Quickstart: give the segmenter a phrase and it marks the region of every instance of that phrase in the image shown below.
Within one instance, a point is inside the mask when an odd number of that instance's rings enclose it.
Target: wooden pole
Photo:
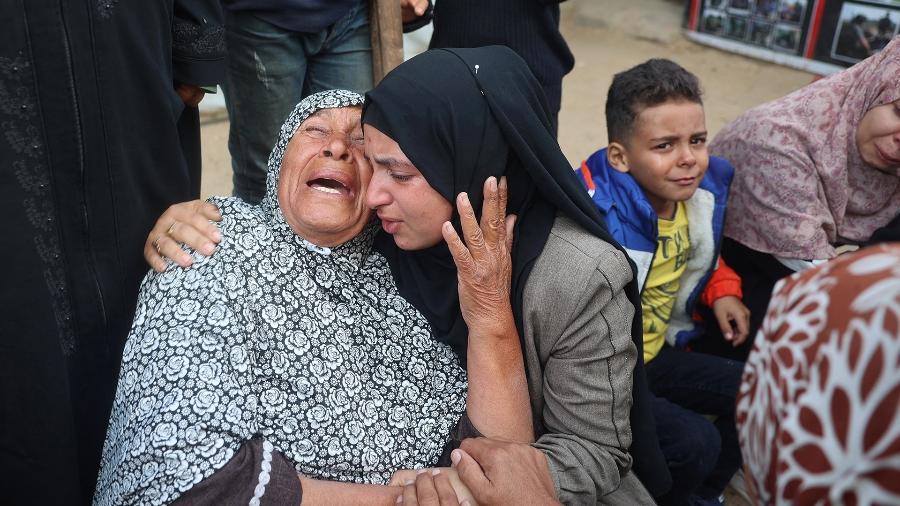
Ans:
[[[399,0],[371,0],[370,9],[370,23],[374,85],[378,83],[389,71],[403,62],[403,46],[401,13]]]

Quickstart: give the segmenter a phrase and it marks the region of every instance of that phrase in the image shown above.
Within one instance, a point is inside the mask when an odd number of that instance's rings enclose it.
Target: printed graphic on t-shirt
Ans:
[[[689,256],[690,242],[687,217],[683,203],[678,203],[675,215],[672,220],[659,219],[657,248],[642,295],[644,354],[645,363],[656,356],[663,345],[665,333],[671,316],[676,295],[680,285],[680,280],[683,273]]]

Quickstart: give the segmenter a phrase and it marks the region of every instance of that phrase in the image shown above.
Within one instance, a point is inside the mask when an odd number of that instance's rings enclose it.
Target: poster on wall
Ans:
[[[842,6],[838,20],[837,29],[833,35],[831,53],[831,58],[851,63],[855,63],[872,55],[884,48],[897,33],[900,25],[900,12],[892,9],[887,5],[869,5],[852,2],[845,2]]]
[[[804,25],[808,20],[809,0],[705,0],[698,29],[702,32],[723,37],[789,54],[799,54],[804,36]]]
[[[820,32],[815,51],[816,59],[845,66],[849,66],[878,52],[889,43],[891,39],[900,33],[900,0],[849,0],[829,5],[822,18]]]
[[[829,75],[877,53],[895,37],[900,37],[900,0],[690,0],[687,19],[688,37],[697,42],[753,57],[775,62],[822,75]]]

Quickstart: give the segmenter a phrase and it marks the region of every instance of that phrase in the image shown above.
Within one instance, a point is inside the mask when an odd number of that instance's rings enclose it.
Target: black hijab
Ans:
[[[481,214],[483,182],[490,176],[508,175],[509,191],[508,212],[518,214],[513,251],[513,304],[520,333],[523,290],[534,261],[542,251],[558,210],[595,235],[613,244],[600,215],[559,148],[551,129],[550,115],[541,87],[522,60],[505,46],[470,49],[439,49],[425,52],[395,69],[367,95],[363,120],[395,140],[433,188],[455,206],[455,195],[467,191],[476,213]],[[387,235],[378,244],[379,250],[387,256],[402,295],[422,310],[432,324],[436,337],[454,347],[464,358],[467,330],[459,309],[456,270],[445,242],[426,250],[409,252],[399,250]],[[459,230],[458,216],[454,209],[453,221]]]
[[[509,187],[508,213],[517,214],[513,251],[512,306],[519,333],[523,337],[523,294],[531,269],[544,247],[558,212],[567,216],[589,232],[622,250],[606,230],[605,223],[560,149],[553,133],[549,108],[540,85],[519,55],[503,45],[469,49],[434,49],[421,54],[395,68],[366,97],[362,119],[393,139],[434,189],[455,206],[455,195],[466,191],[477,215],[481,213],[483,184],[487,177],[507,175]],[[456,268],[445,242],[421,251],[401,251],[390,236],[382,233],[375,245],[387,259],[401,295],[421,311],[430,322],[436,338],[451,345],[464,361],[468,331],[459,309]],[[633,455],[639,440],[650,440],[658,452],[646,391],[642,362],[635,368],[635,405],[632,410]],[[627,285],[626,293],[636,312],[631,335],[642,358],[641,306],[635,281]],[[453,222],[460,231],[458,214],[454,211]],[[647,473],[668,474],[664,467]]]

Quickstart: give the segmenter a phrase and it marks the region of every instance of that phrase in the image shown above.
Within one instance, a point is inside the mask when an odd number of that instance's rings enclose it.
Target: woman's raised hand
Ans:
[[[222,217],[217,207],[211,203],[201,200],[196,200],[172,205],[162,214],[151,230],[144,247],[144,258],[157,273],[166,269],[165,258],[169,258],[182,267],[189,267],[192,263],[191,256],[181,249],[182,243],[205,255],[211,255],[215,250],[215,245],[221,241],[222,236],[216,225],[209,221],[221,221]]]
[[[515,215],[506,216],[507,194],[507,184],[505,176],[498,182],[495,177],[489,177],[484,184],[484,201],[480,225],[477,220],[467,194],[461,192],[457,197],[457,206],[465,239],[465,244],[449,222],[444,223],[442,233],[457,266],[460,303],[463,317],[471,333],[499,336],[509,335],[509,328],[514,328],[510,299],[512,268],[511,253]]]
[[[520,342],[512,311],[511,296],[512,261],[511,256],[515,216],[506,216],[507,184],[505,177],[498,183],[496,178],[490,176],[484,184],[484,200],[480,226],[467,195],[462,192],[457,198],[457,206],[465,239],[464,244],[449,222],[444,223],[442,231],[457,267],[459,296],[462,315],[468,327],[467,368],[469,387],[467,402],[467,413],[473,425],[484,435],[522,442],[532,442],[534,437],[527,382]]]

